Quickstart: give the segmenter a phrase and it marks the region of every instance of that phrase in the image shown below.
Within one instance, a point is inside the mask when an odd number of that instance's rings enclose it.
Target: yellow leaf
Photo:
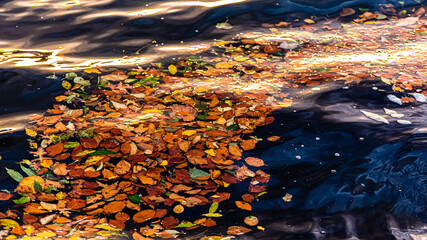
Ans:
[[[265,229],[265,228],[261,226],[257,226],[257,230],[258,229],[262,231],[266,230]]]
[[[71,83],[67,81],[63,80],[65,81],[62,81],[62,87],[68,90],[69,89],[72,87]]]
[[[179,93],[181,91],[179,90],[174,90],[171,94],[171,96],[173,96]]]
[[[106,230],[112,230],[117,231],[121,229],[116,228],[106,224],[99,224],[92,227],[95,228]]]
[[[87,68],[89,69],[85,69],[84,72],[87,73],[92,73],[101,74],[101,72],[96,68]]]
[[[174,75],[177,73],[177,69],[175,65],[169,65],[168,69],[171,74]]]
[[[53,232],[43,232],[38,234],[37,233],[37,237],[43,237],[41,238],[48,237],[54,237],[57,235]]]
[[[11,229],[11,228],[19,226],[19,225],[16,221],[9,219],[0,219],[0,225],[4,226],[5,229]]]
[[[212,45],[217,46],[225,45],[231,43],[228,41],[219,41],[221,42],[217,42]]]
[[[7,240],[13,239],[17,239],[18,238],[14,235],[10,235],[5,238]]]
[[[168,161],[166,160],[164,160],[158,165],[163,166],[167,166],[168,165]]]
[[[225,187],[227,187],[231,184],[223,181],[223,186]]]
[[[231,107],[232,106],[232,102],[229,100],[225,100],[224,102],[229,106]]]
[[[218,213],[205,213],[207,214],[203,214],[203,216],[210,217],[222,217],[222,214]]]
[[[208,155],[213,156],[215,156],[216,155],[214,149],[210,149],[205,151]]]
[[[95,164],[106,157],[102,156],[91,156],[91,157],[87,159],[85,163],[91,165]]]
[[[235,57],[234,60],[236,61],[243,62],[241,61],[246,61],[248,58],[249,57],[239,56],[237,57]]]
[[[187,136],[192,136],[193,135],[198,131],[194,130],[185,130],[187,131],[183,131],[182,134],[182,135]]]
[[[305,22],[309,24],[311,24],[316,23],[312,20],[310,19],[304,19],[304,23]]]
[[[37,132],[33,130],[29,129],[25,129],[27,135],[31,137],[35,137],[37,134]]]
[[[162,110],[154,109],[149,109],[147,110],[141,111],[140,114],[143,115],[141,114],[152,113],[159,113],[157,112],[162,113]]]
[[[57,196],[59,200],[63,200],[64,198],[65,197],[63,192],[60,192],[55,195]]]
[[[53,161],[49,159],[43,159],[40,163],[41,166],[48,168],[50,168],[50,167],[53,163]]]
[[[87,150],[83,151],[75,155],[77,157],[86,156],[88,154],[95,152],[95,150]]]

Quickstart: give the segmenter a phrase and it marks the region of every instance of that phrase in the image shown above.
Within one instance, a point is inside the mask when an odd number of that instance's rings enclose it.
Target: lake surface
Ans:
[[[339,83],[322,84],[317,91],[305,95],[304,90],[292,92],[299,104],[275,114],[276,122],[257,129],[255,136],[262,138],[277,134],[282,139],[274,143],[262,143],[246,155],[262,158],[269,165],[264,170],[272,175],[267,194],[253,205],[254,213],[263,223],[266,231],[243,235],[242,239],[418,239],[426,235],[427,145],[427,104],[397,105],[388,99],[389,92],[376,90],[391,88],[382,81],[364,81],[347,87]],[[94,66],[134,67],[152,62],[171,62],[175,56],[188,55],[219,39],[230,39],[237,34],[263,29],[261,24],[309,18],[314,15],[320,19],[337,18],[336,12],[345,7],[377,9],[379,4],[403,5],[398,1],[313,1],[309,0],[281,1],[260,1],[230,0],[208,1],[120,1],[106,0],[92,1],[78,0],[64,1],[42,0],[22,1],[4,1],[0,3],[0,124],[1,188],[11,189],[17,184],[7,176],[4,167],[19,169],[15,163],[23,159],[31,159],[24,129],[30,115],[43,112],[51,106],[55,97],[63,92],[59,78],[45,78],[54,74],[60,76],[66,72],[77,71]],[[386,107],[401,113],[413,124],[406,125],[393,122],[387,125],[361,117],[359,109],[380,110]],[[228,21],[233,29],[217,29],[215,24]],[[287,193],[293,194],[292,201],[284,202],[282,198]],[[241,216],[225,220],[225,225],[235,223]],[[224,231],[219,227],[208,231],[207,235]],[[232,191],[239,192],[248,187],[239,185]],[[405,1],[404,6],[415,5],[417,1]]]

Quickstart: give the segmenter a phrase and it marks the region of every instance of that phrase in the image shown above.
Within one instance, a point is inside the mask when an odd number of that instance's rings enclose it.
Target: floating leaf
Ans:
[[[99,149],[101,150],[92,151],[86,155],[92,156],[95,155],[111,154],[115,154],[115,153],[105,149]]]
[[[24,172],[28,175],[26,176],[31,176],[36,175],[36,172],[33,170],[29,168],[24,167],[21,163],[20,166],[23,172]]]
[[[131,201],[136,204],[140,204],[142,201],[141,196],[137,194],[132,194],[134,195],[131,195],[128,197],[130,201]]]
[[[177,69],[175,65],[169,65],[168,68],[169,72],[173,75],[175,75],[177,73]]]
[[[18,204],[24,204],[30,202],[30,199],[27,197],[26,196],[23,196],[20,198],[12,201],[15,203]]]
[[[196,225],[191,222],[185,222],[183,223],[182,223],[174,227],[175,228],[187,228],[195,226]]]
[[[25,129],[27,135],[31,137],[35,137],[37,134],[37,132],[33,130],[29,129]]]
[[[189,170],[189,174],[191,178],[195,179],[199,177],[199,178],[210,177],[210,174],[202,170],[194,168],[192,168]]]
[[[247,157],[249,158],[245,158],[245,162],[249,165],[256,167],[260,167],[265,165],[264,161],[261,159],[253,157]]]
[[[228,30],[233,28],[233,27],[230,23],[226,22],[222,22],[224,23],[217,23],[216,26],[217,29],[223,29]]]
[[[182,135],[187,136],[192,136],[193,135],[198,131],[194,130],[186,130],[182,132]]]
[[[203,216],[208,217],[222,217],[223,215],[219,213],[205,213],[207,214],[203,214]]]
[[[370,112],[362,110],[360,110],[365,116],[373,120],[381,122],[388,124],[389,124],[389,121],[380,115]]]
[[[6,170],[10,177],[16,181],[19,182],[24,178],[20,173],[14,170],[6,168]]]
[[[35,180],[34,183],[34,189],[36,193],[42,192],[43,191],[43,187],[42,186],[39,182]]]
[[[217,208],[218,210],[219,203],[217,202],[213,202],[209,209],[209,213],[212,213],[216,212]]]

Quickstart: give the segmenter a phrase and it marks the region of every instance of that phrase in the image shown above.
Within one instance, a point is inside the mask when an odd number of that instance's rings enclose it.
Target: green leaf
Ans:
[[[20,198],[12,201],[17,204],[22,204],[30,202],[30,199],[28,198],[29,197],[23,196]]]
[[[35,192],[37,192],[38,193],[43,191],[43,189],[41,185],[38,181],[34,181],[34,186]]]
[[[20,173],[14,170],[6,168],[6,170],[9,176],[16,181],[19,182],[24,178]]]
[[[213,202],[209,209],[209,213],[212,213],[216,212],[217,208],[218,210],[219,203],[217,202]]]
[[[216,26],[217,29],[226,29],[224,30],[232,29],[233,27],[230,23],[226,22],[222,22],[224,23],[217,23]]]
[[[175,227],[173,228],[183,228],[192,227],[196,225],[190,222],[184,222],[186,223],[182,223],[178,225]]]
[[[328,72],[331,70],[329,68],[319,67],[314,67],[313,70],[317,70],[319,72]]]
[[[346,31],[350,29],[350,25],[348,24],[343,24],[345,23],[341,24],[341,25],[344,31],[345,30]]]
[[[207,119],[205,118],[208,117],[208,114],[206,113],[202,114],[199,114],[199,115],[195,117],[201,120]]]
[[[210,176],[210,174],[202,170],[194,168],[192,168],[191,170],[190,168],[189,174],[192,179],[196,179],[198,177],[203,177]]]
[[[89,156],[96,155],[111,154],[116,154],[113,152],[109,151],[105,149],[101,149],[99,150],[98,150],[94,152],[88,154]]]
[[[235,171],[229,170],[223,170],[226,172],[232,174],[230,175],[234,175],[237,173]]]
[[[131,195],[128,197],[130,201],[136,204],[140,204],[142,201],[141,196],[138,195],[138,194],[135,194]]]
[[[52,192],[53,188],[53,186],[49,186],[45,191],[45,193],[50,194]]]
[[[65,146],[62,147],[67,148],[74,148],[80,145],[80,143],[78,142],[69,142],[63,145]]]
[[[51,141],[55,144],[60,142],[61,141],[61,137],[57,135],[53,135],[55,134],[51,135],[50,140],[51,138]]]
[[[29,168],[24,167],[21,163],[20,166],[23,172],[24,172],[29,176],[31,176],[36,175],[36,172]]]
[[[359,8],[360,11],[364,13],[369,11],[369,8]]]
[[[233,124],[226,128],[227,130],[231,130],[235,131],[239,129],[239,125],[236,123]]]

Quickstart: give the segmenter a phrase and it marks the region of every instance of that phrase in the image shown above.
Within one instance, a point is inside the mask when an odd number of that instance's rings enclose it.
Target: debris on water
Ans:
[[[396,118],[400,118],[404,117],[404,114],[402,114],[390,109],[384,108],[384,110],[386,114],[391,116],[392,117]]]
[[[217,23],[216,26],[217,29],[221,29],[228,30],[233,28],[233,27],[230,23],[226,22],[222,22],[224,23]]]
[[[294,41],[286,41],[282,42],[279,46],[279,48],[287,50],[292,50],[297,48],[301,45],[298,42]]]
[[[390,94],[386,96],[388,97],[387,98],[391,101],[397,104],[402,105],[402,103],[401,99],[395,96],[395,95]]]
[[[378,114],[362,110],[360,110],[365,116],[371,119],[376,121],[381,122],[388,124],[389,124],[389,121],[385,118],[382,116]]]
[[[411,93],[411,95],[415,98],[417,102],[425,103],[426,101],[426,96],[422,94],[418,93]]]
[[[408,125],[412,124],[412,122],[408,120],[406,120],[398,119],[397,121],[399,124]]]

